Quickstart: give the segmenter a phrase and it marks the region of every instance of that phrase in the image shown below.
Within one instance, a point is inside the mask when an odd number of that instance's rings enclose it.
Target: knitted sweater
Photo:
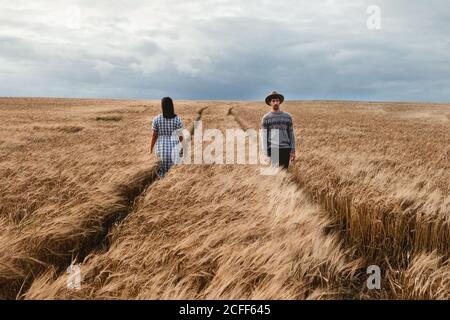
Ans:
[[[291,152],[295,152],[295,137],[293,127],[293,123],[291,115],[286,112],[281,111],[277,112],[270,112],[264,115],[261,124],[261,128],[266,130],[264,139],[263,140],[263,146],[266,156],[269,148],[290,148]]]

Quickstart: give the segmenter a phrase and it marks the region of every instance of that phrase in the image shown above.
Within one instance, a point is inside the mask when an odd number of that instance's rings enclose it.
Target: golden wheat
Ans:
[[[310,203],[285,172],[274,176],[261,176],[255,166],[217,165],[181,165],[176,167],[162,180],[156,182],[144,192],[125,221],[111,233],[111,249],[103,254],[91,254],[80,267],[84,276],[82,291],[67,290],[68,274],[59,275],[53,269],[35,281],[24,297],[30,299],[306,299],[327,299],[353,297],[357,282],[354,277],[359,268],[358,261],[348,261],[347,253],[340,248],[337,237],[326,232],[330,222],[318,207]],[[226,116],[226,108],[217,106],[208,108],[202,115],[204,128],[227,129],[237,125],[230,116]]]
[[[426,252],[442,255],[439,261],[448,260],[450,249],[450,138],[449,106],[440,104],[370,103],[325,101],[327,102],[287,102],[283,108],[292,114],[297,127],[296,135],[300,146],[299,157],[291,171],[299,185],[318,203],[323,207],[338,224],[338,228],[349,247],[356,248],[357,256],[365,259],[366,265],[378,264],[402,274],[413,265],[417,267]],[[259,127],[258,119],[266,112],[257,104],[249,103],[233,107],[233,113],[244,127]],[[441,282],[436,291],[450,292],[448,283]],[[419,275],[407,271],[406,276]],[[388,290],[395,291],[393,286]],[[403,295],[411,298],[416,296]]]
[[[104,237],[105,227],[125,214],[129,206],[129,199],[138,194],[147,183],[155,177],[157,162],[149,153],[149,136],[152,117],[160,111],[156,102],[128,101],[70,100],[38,99],[1,99],[1,112],[4,123],[1,128],[0,181],[0,220],[2,232],[0,246],[0,297],[13,298],[26,288],[32,279],[50,265],[63,267],[69,264],[75,257],[84,255]],[[178,110],[188,126],[203,104],[180,104]],[[121,121],[99,121],[99,117],[111,119],[120,115]]]
[[[139,101],[9,98],[0,100],[0,112],[4,121],[0,133],[0,298],[75,298],[174,299],[185,298],[272,299],[363,298],[448,299],[450,290],[448,262],[450,241],[450,108],[446,105],[393,103],[325,102],[286,102],[282,107],[291,113],[297,126],[298,158],[288,172],[273,177],[259,176],[257,167],[210,165],[177,166],[164,179],[155,181],[157,159],[149,154],[150,121],[159,111],[158,101]],[[269,110],[261,103],[178,101],[177,110],[188,128],[201,111],[204,128],[258,128],[261,116]],[[365,267],[378,263],[383,269],[383,291],[372,292],[365,287]],[[83,278],[81,291],[68,290],[65,268],[72,262],[81,262]]]

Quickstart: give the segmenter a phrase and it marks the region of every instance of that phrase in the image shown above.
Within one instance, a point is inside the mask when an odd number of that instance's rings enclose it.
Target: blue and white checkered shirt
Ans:
[[[180,149],[179,136],[183,128],[183,124],[180,118],[177,116],[171,119],[164,118],[162,114],[160,114],[154,118],[152,124],[152,129],[156,132],[158,136],[156,144],[156,153],[162,162],[158,174],[163,177],[173,165],[179,161],[179,153]]]

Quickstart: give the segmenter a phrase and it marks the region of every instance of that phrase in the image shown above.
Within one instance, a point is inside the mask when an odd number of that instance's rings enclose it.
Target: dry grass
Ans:
[[[151,120],[159,111],[158,102],[31,99],[0,99],[3,124],[0,130],[2,144],[0,159],[0,224],[2,231],[0,245],[0,297],[13,298],[28,286],[31,280],[50,265],[64,267],[77,256],[84,256],[101,240],[109,225],[127,213],[130,201],[155,177],[157,162],[153,156],[149,156],[149,140]],[[203,104],[180,104],[178,110],[188,127]],[[95,121],[96,116],[112,111],[121,112],[123,120],[112,125]],[[82,127],[83,131],[73,129]]]
[[[335,102],[292,102],[284,104],[284,109],[292,114],[298,129],[296,133],[300,147],[299,158],[291,170],[299,185],[306,190],[312,199],[319,203],[339,225],[339,229],[348,247],[355,247],[358,257],[363,257],[367,265],[378,264],[409,279],[405,283],[417,283],[419,274],[411,271],[417,269],[424,254],[434,252],[443,260],[449,257],[450,247],[450,160],[450,122],[444,118],[450,114],[450,107],[445,105],[425,105]],[[233,112],[244,127],[258,127],[260,118],[266,111],[256,104],[235,105]],[[448,283],[441,282],[439,288],[433,287],[435,291],[450,292]],[[406,294],[401,296],[412,298],[420,296]],[[394,284],[389,290],[396,293]],[[429,263],[423,258],[424,265]]]
[[[269,178],[258,175],[257,168],[248,166],[181,166],[173,169],[165,179],[154,182],[157,161],[149,153],[150,119],[160,111],[157,102],[47,99],[0,99],[0,111],[5,125],[0,128],[0,246],[0,298],[145,298],[234,298],[304,299],[361,298],[449,299],[448,265],[450,237],[450,162],[450,107],[441,105],[382,104],[349,102],[289,102],[282,106],[293,115],[298,128],[299,157],[288,173]],[[259,127],[260,118],[268,109],[261,103],[189,102],[179,100],[177,110],[188,127],[201,108],[208,106],[202,117],[206,128]],[[384,270],[383,290],[375,293],[364,290],[365,268],[371,264],[380,264]],[[81,291],[67,291],[65,269],[72,260],[81,261],[84,278]]]
[[[450,300],[450,260],[444,261],[443,258],[435,253],[417,255],[406,270],[400,274],[400,286],[399,298],[404,299],[419,299]]]
[[[348,262],[335,237],[324,233],[329,222],[321,211],[306,200],[305,196],[283,175],[263,179],[253,168],[232,166],[193,166],[178,167],[170,172],[166,178],[153,184],[138,201],[132,213],[111,235],[112,246],[109,251],[101,255],[91,255],[81,267],[84,276],[82,290],[67,290],[67,274],[55,279],[52,272],[35,281],[25,297],[29,299],[177,299],[278,299],[341,298],[352,294],[350,284],[357,267],[355,262]],[[284,188],[281,195],[278,188]]]
[[[257,167],[246,166],[184,165],[175,168],[162,180],[156,182],[142,194],[127,219],[110,234],[112,246],[109,251],[101,255],[93,254],[82,264],[83,286],[81,291],[67,290],[67,275],[57,276],[51,271],[35,281],[24,298],[30,299],[279,299],[327,299],[352,297],[357,283],[355,276],[359,268],[358,261],[348,261],[335,236],[326,232],[330,222],[324,213],[316,206],[311,204],[285,173],[274,176],[260,176]],[[204,128],[214,128],[222,130],[237,126],[232,117],[226,115],[227,108],[216,106],[207,109],[202,115]]]
[[[95,118],[97,119],[95,120],[100,121],[113,121],[117,122],[122,120],[122,117],[120,116],[100,116]]]

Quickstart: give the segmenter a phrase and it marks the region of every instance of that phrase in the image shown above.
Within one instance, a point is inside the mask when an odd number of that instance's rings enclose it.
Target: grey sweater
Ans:
[[[290,114],[286,112],[281,111],[279,112],[270,112],[264,115],[261,124],[261,128],[267,130],[266,135],[263,140],[263,146],[266,156],[269,148],[290,148],[291,152],[295,152],[295,137],[293,127],[293,123],[292,118]],[[280,133],[279,134],[279,141],[277,141],[276,132]],[[277,131],[273,129],[279,129]]]

